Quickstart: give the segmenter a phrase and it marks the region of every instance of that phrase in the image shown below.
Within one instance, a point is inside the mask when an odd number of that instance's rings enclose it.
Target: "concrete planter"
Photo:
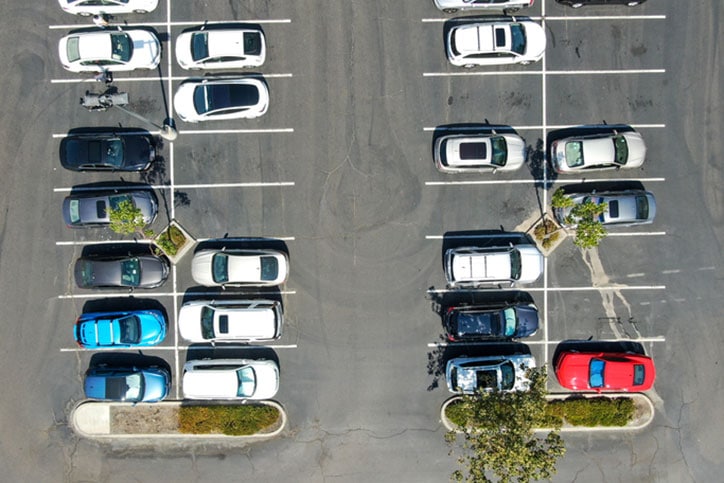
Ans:
[[[196,245],[196,241],[176,220],[171,220],[168,226],[154,238],[154,246],[164,253],[165,256],[174,264],[178,263],[178,261]],[[177,229],[182,233],[185,238],[185,242],[182,246],[178,247],[175,256],[165,251],[162,246],[158,242],[159,238],[172,227]]]
[[[643,429],[651,423],[655,415],[655,411],[653,403],[645,394],[639,393],[608,393],[604,394],[592,393],[588,394],[574,393],[566,393],[564,394],[550,394],[546,397],[548,401],[555,400],[564,400],[572,396],[588,398],[607,397],[611,398],[620,397],[631,398],[634,402],[635,408],[634,418],[625,426],[599,426],[593,427],[573,426],[564,422],[561,428],[561,433],[570,432],[589,432],[593,431],[600,432],[631,431]],[[453,396],[444,402],[441,408],[440,418],[445,428],[449,431],[461,432],[456,425],[447,418],[445,412],[447,407],[454,402],[462,399],[462,396]],[[549,431],[551,428],[540,428],[536,431]]]
[[[279,403],[270,400],[241,403],[231,402],[216,403],[212,402],[194,403],[187,401],[165,401],[154,403],[139,403],[134,406],[132,403],[108,402],[85,400],[80,402],[73,408],[69,419],[72,429],[81,437],[104,440],[115,439],[165,439],[196,440],[241,440],[247,442],[269,439],[278,436],[283,430],[287,423],[287,415],[283,407]],[[280,412],[280,417],[277,423],[263,431],[252,435],[233,436],[221,434],[197,434],[181,433],[175,428],[165,426],[160,422],[164,412],[170,411],[175,413],[181,405],[188,406],[193,404],[200,405],[264,405],[276,408]],[[113,418],[113,408],[138,408],[139,412],[154,412],[145,423],[149,430],[137,433],[119,432],[114,429]]]

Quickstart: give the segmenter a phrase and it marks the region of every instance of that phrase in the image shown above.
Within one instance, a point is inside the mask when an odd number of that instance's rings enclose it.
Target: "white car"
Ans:
[[[247,250],[205,249],[195,253],[192,262],[192,276],[196,283],[206,286],[238,285],[243,286],[275,286],[284,283],[288,276],[289,269],[288,258],[285,253],[274,250]]]
[[[466,173],[488,171],[513,171],[518,169],[524,164],[526,156],[526,149],[525,142],[520,136],[513,134],[497,134],[494,130],[492,134],[457,134],[441,136],[435,141],[434,158],[436,166],[441,172],[450,173]]]
[[[535,0],[433,0],[436,7],[446,13],[454,13],[460,10],[503,10],[507,13],[511,13],[525,7],[531,7]]]
[[[107,14],[146,13],[153,11],[158,6],[158,0],[58,0],[61,8],[66,12],[77,15],[84,16]]]
[[[137,69],[154,69],[159,65],[161,57],[161,45],[157,37],[152,32],[144,30],[100,30],[96,31],[74,33],[64,37],[60,40],[58,49],[61,63],[65,69],[74,72],[101,72],[105,70],[113,72],[130,71]]]
[[[620,132],[616,130],[610,133],[577,136],[557,140],[551,143],[551,159],[554,170],[562,174],[573,174],[582,171],[626,168],[624,169],[637,168],[643,164],[646,153],[646,146],[640,133],[633,131]]]
[[[488,22],[458,25],[451,28],[448,33],[446,46],[448,60],[456,66],[472,67],[476,65],[484,65],[527,64],[541,59],[546,47],[546,37],[545,32],[539,24],[529,21],[510,21],[506,22]]]
[[[193,79],[181,84],[174,97],[175,110],[181,119],[187,122],[195,122],[211,120],[222,120],[259,117],[267,112],[269,101],[269,93],[266,84],[258,78],[248,76],[244,77],[225,79]]]
[[[198,30],[184,32],[176,39],[176,58],[178,63],[182,68],[191,70],[206,69],[224,69],[262,66],[265,60],[266,53],[265,36],[261,30],[244,28],[206,29],[202,27]]]
[[[606,227],[625,227],[652,223],[656,214],[656,202],[653,193],[638,189],[602,192],[593,191],[586,193],[574,193],[567,196],[577,205],[589,202],[599,205],[604,205],[606,209],[596,220]],[[573,207],[553,208],[554,217],[561,225],[567,228],[575,228],[580,220],[570,215]]]
[[[461,286],[475,286],[485,284],[495,284],[508,283],[512,286],[519,284],[527,284],[535,282],[543,272],[544,257],[534,245],[522,245],[514,245],[482,248],[478,247],[465,247],[449,249],[445,254],[445,269],[448,285],[452,287]]]
[[[189,342],[200,343],[212,341],[270,341],[278,339],[282,332],[283,319],[281,305],[279,301],[263,300],[230,300],[218,301],[200,300],[187,302],[181,307],[178,318],[178,324],[180,335]]]
[[[190,360],[185,364],[182,383],[183,395],[184,399],[201,399],[205,400],[220,399],[248,399],[257,400],[270,399],[277,393],[279,386],[279,366],[272,360],[224,359]]]
[[[526,374],[528,369],[536,367],[535,358],[529,355],[512,355],[505,356],[461,357],[449,360],[446,367],[446,380],[449,391],[454,393],[473,394],[480,390],[488,392],[497,390],[506,392],[517,391],[527,391],[530,382]]]

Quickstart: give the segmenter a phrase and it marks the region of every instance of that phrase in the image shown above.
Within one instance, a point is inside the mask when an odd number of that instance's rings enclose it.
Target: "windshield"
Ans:
[[[521,24],[517,23],[510,24],[511,38],[511,51],[521,55],[525,53],[526,43],[525,32]]]
[[[614,136],[613,140],[615,152],[615,163],[621,165],[625,165],[627,161],[628,155],[628,149],[626,140],[623,135]]]
[[[223,283],[228,282],[228,257],[226,254],[218,253],[213,256],[212,263],[212,277],[215,283]]]
[[[109,196],[109,205],[113,211],[119,210],[121,203],[125,202],[129,202],[133,204],[131,195],[126,194],[119,195],[113,195]]]
[[[491,142],[492,148],[493,153],[491,159],[491,164],[495,166],[505,166],[507,158],[507,147],[506,142],[504,137],[500,136],[495,137],[491,138]]]
[[[208,34],[205,32],[201,32],[192,34],[191,43],[191,52],[193,60],[196,61],[207,58],[209,54],[208,53]]]
[[[214,339],[215,337],[213,324],[214,316],[214,310],[208,306],[204,306],[201,311],[201,332],[202,338],[207,339]]]
[[[641,385],[644,383],[645,375],[645,369],[644,365],[640,364],[635,364],[634,367],[634,378],[633,385]]]
[[[583,165],[584,161],[583,156],[583,151],[582,147],[583,143],[580,141],[571,141],[566,143],[565,148],[565,154],[566,164],[570,167],[575,167]]]
[[[118,320],[118,323],[120,331],[120,344],[136,344],[140,342],[141,334],[140,325],[140,321],[138,317],[132,315],[130,316],[124,317]]]
[[[121,261],[121,280],[123,285],[130,286],[138,286],[140,283],[141,273],[140,266],[140,262],[138,258],[132,258],[130,259]]]
[[[649,205],[647,197],[642,195],[643,196],[636,196],[636,218],[640,220],[647,220],[649,216]]]
[[[129,35],[125,33],[113,33],[111,36],[111,46],[112,50],[111,55],[111,59],[127,62],[131,59],[132,54],[133,44]]]
[[[514,387],[515,379],[515,369],[513,365],[510,361],[507,361],[500,366],[501,378],[501,390],[509,390]]]
[[[125,382],[127,387],[127,391],[123,399],[133,401],[137,401],[142,398],[143,390],[143,379],[141,374],[137,373],[126,377]]]
[[[80,60],[79,45],[79,38],[76,36],[72,37],[67,39],[66,49],[69,62],[74,62]]]
[[[511,274],[511,278],[515,280],[519,279],[521,275],[521,257],[520,253],[516,248],[510,251]]]
[[[256,379],[254,369],[248,366],[247,366],[236,371],[238,380],[238,387],[237,396],[242,397],[250,397],[255,392],[256,384]]]
[[[105,144],[105,155],[103,159],[103,163],[109,166],[116,167],[121,167],[123,160],[123,142],[119,139],[112,139]],[[92,152],[92,148],[89,147],[89,152]],[[100,150],[100,146],[96,149]],[[95,145],[95,142],[91,143]]]
[[[514,308],[506,308],[503,312],[505,327],[505,337],[511,337],[516,333],[517,322],[516,313]]]
[[[591,388],[599,388],[603,387],[604,383],[604,376],[605,362],[600,359],[592,359],[590,363],[589,370],[589,381]]]
[[[261,280],[266,281],[270,281],[275,280],[278,276],[279,270],[278,261],[276,257],[270,256],[260,256],[261,274]]]
[[[80,203],[78,199],[72,199],[69,203],[69,212],[70,222],[74,224],[80,222],[81,219],[79,211]]]

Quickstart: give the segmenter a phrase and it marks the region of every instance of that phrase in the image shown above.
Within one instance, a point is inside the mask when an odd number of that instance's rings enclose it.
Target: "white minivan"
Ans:
[[[241,341],[245,342],[262,341],[270,341],[278,339],[282,335],[283,316],[281,302],[269,300],[226,300],[220,301],[196,300],[185,303],[180,310],[178,320],[179,331],[181,336],[188,341],[197,343],[227,341]]]

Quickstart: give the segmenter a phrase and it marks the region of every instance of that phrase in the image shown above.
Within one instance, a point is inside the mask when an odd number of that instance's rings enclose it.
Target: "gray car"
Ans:
[[[578,193],[567,196],[577,204],[582,204],[589,201],[599,205],[606,205],[606,211],[600,215],[598,221],[607,226],[618,226],[622,227],[652,223],[656,214],[656,202],[653,194],[643,190],[626,190],[614,192],[602,192]],[[554,216],[561,225],[568,228],[575,228],[577,220],[570,216],[572,207],[554,209]]]
[[[474,173],[518,170],[524,163],[526,156],[526,149],[525,142],[520,136],[513,134],[501,134],[494,132],[487,134],[455,134],[442,136],[436,139],[434,147],[434,159],[437,169],[446,173]]]
[[[507,392],[528,390],[530,381],[527,376],[528,368],[536,368],[536,362],[533,356],[517,354],[518,355],[502,356],[460,357],[449,360],[446,366],[446,380],[449,391],[454,393],[473,394],[480,390],[487,392],[494,391],[502,391]]]
[[[63,217],[66,225],[71,228],[96,227],[108,226],[110,222],[110,210],[117,209],[122,202],[130,200],[136,208],[140,209],[146,224],[151,224],[157,215],[158,207],[157,199],[151,190],[118,191],[84,192],[73,194],[65,198],[63,204]]]
[[[75,263],[74,274],[77,286],[81,288],[96,288],[117,287],[140,288],[154,288],[163,284],[169,275],[169,264],[165,259],[154,255],[108,255],[106,256],[88,256],[79,258]]]

